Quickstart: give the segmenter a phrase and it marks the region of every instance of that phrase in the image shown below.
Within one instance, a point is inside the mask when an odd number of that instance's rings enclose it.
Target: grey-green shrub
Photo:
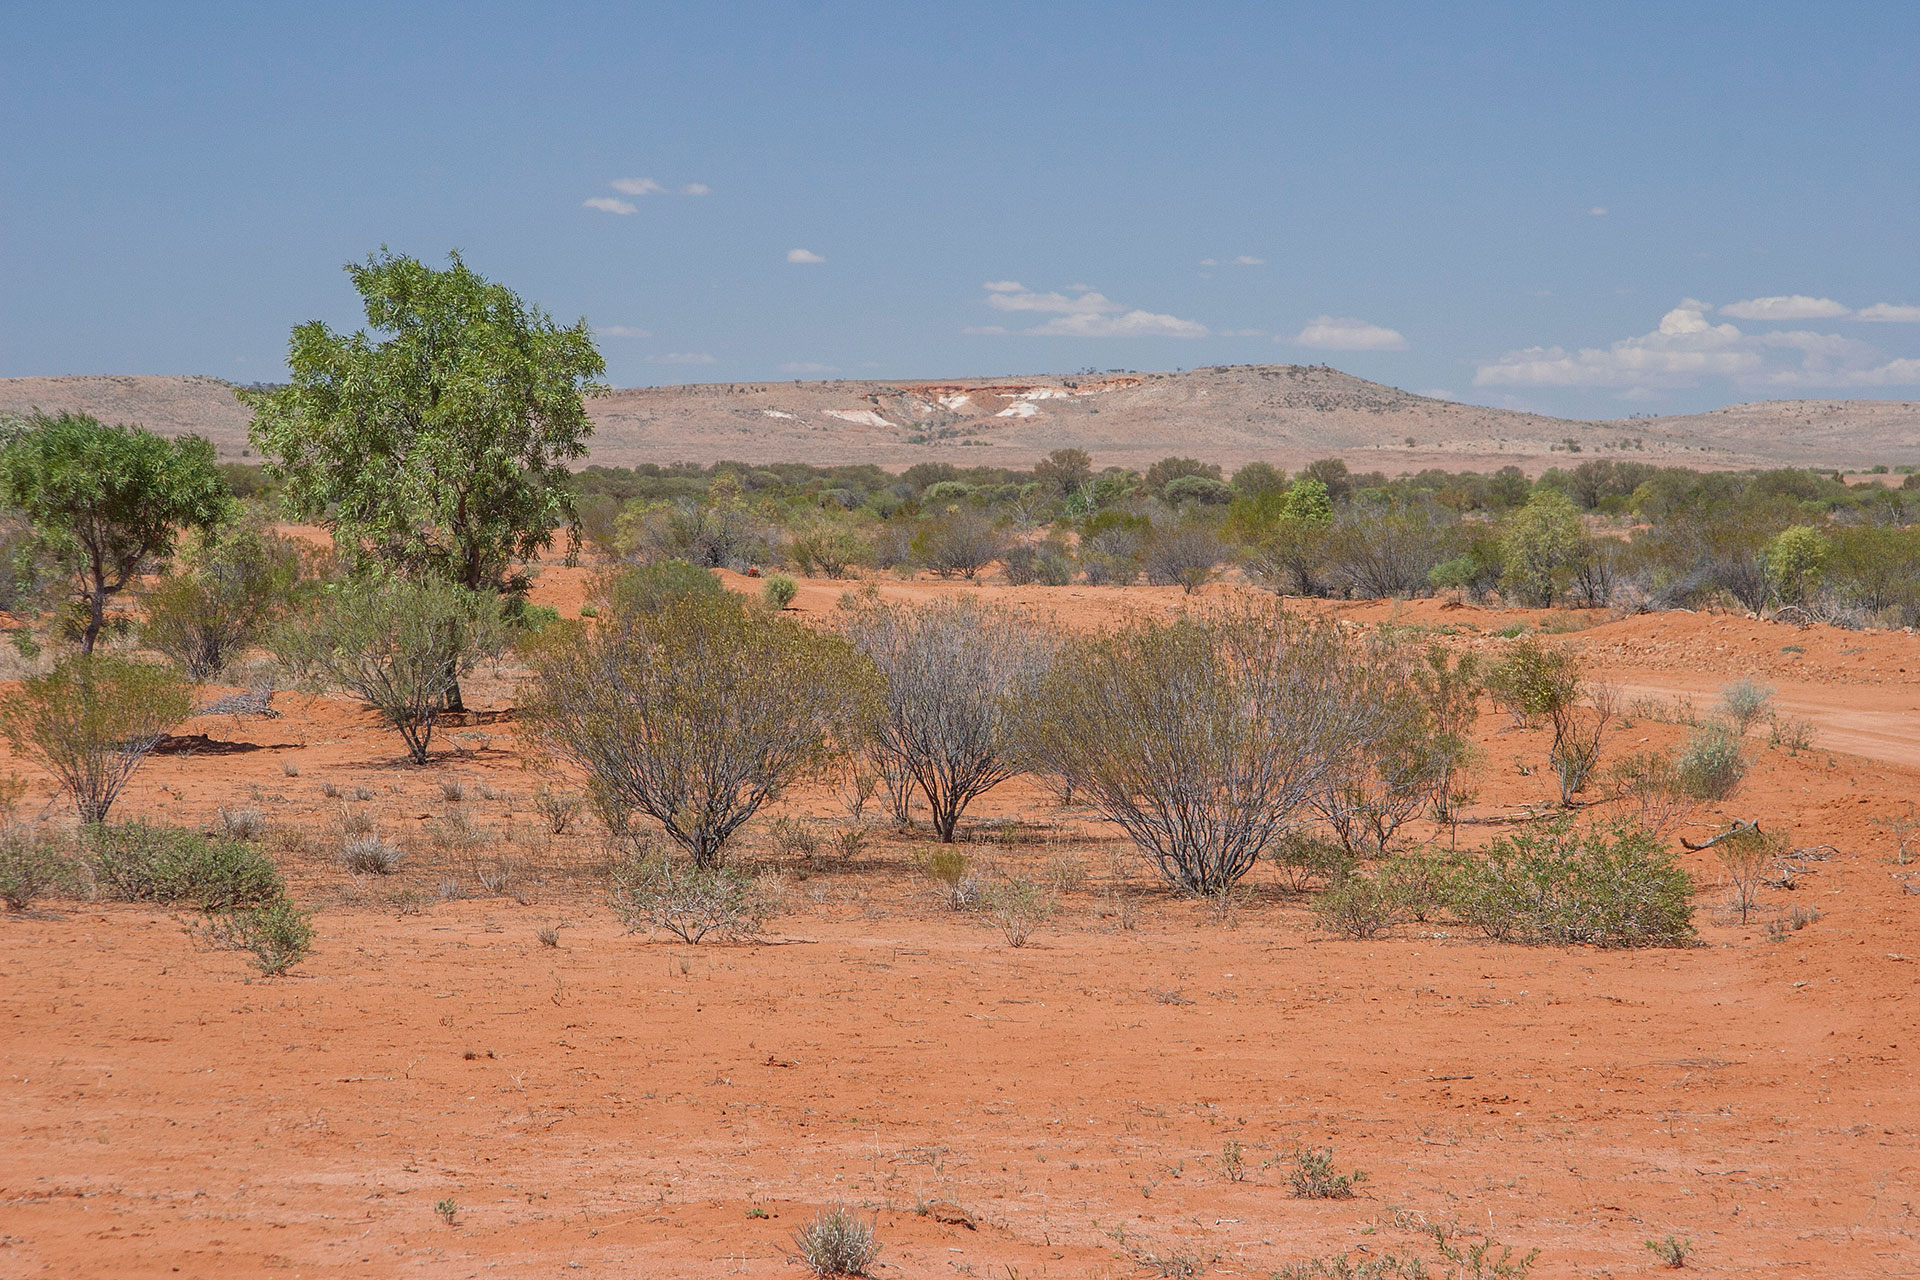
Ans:
[[[1683,946],[1695,940],[1691,920],[1694,890],[1691,879],[1653,837],[1637,827],[1579,829],[1564,822],[1494,841],[1482,855],[1464,859],[1452,882],[1451,906],[1458,919],[1496,941],[1611,947]]]
[[[241,841],[209,838],[196,831],[134,823],[113,826],[98,825],[87,829],[83,838],[86,860],[107,896],[125,901],[188,904],[209,911],[261,905],[281,897],[284,886],[277,869],[260,849]]]
[[[0,828],[0,898],[11,910],[22,911],[28,908],[34,899],[65,884],[74,870],[71,861],[60,848],[39,831],[9,822]]]
[[[1740,737],[1734,730],[1719,722],[1708,722],[1695,727],[1675,763],[1683,790],[1693,797],[1704,800],[1724,800],[1736,791],[1751,767]]]
[[[275,976],[285,972],[309,953],[313,937],[310,913],[302,912],[283,896],[260,905],[238,907],[212,914],[204,926],[204,936],[216,948],[248,952],[252,962],[264,976]]]

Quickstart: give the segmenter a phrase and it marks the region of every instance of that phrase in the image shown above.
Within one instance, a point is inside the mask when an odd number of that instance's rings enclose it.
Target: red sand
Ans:
[[[1151,1275],[1150,1255],[1196,1254],[1217,1274],[1258,1275],[1317,1253],[1433,1251],[1419,1224],[1449,1222],[1543,1254],[1534,1276],[1635,1276],[1660,1270],[1642,1241],[1672,1233],[1697,1243],[1689,1267],[1704,1275],[1888,1276],[1920,1273],[1920,1111],[1912,1066],[1920,1029],[1920,863],[1896,867],[1880,818],[1920,792],[1920,644],[1910,635],[1791,628],[1729,616],[1671,614],[1612,621],[1564,636],[1629,694],[1690,692],[1703,711],[1724,681],[1754,673],[1816,728],[1811,752],[1764,747],[1748,787],[1703,825],[1752,816],[1838,850],[1792,891],[1770,890],[1749,926],[1732,918],[1710,854],[1686,855],[1702,886],[1698,949],[1628,953],[1495,946],[1419,924],[1374,943],[1328,941],[1264,866],[1226,922],[1159,890],[1113,833],[1018,781],[988,795],[977,817],[1025,820],[1016,840],[973,845],[983,863],[1038,876],[1064,860],[1085,870],[1030,947],[1013,949],[985,919],[944,911],[912,864],[924,842],[877,829],[856,863],[791,864],[770,945],[688,947],[624,934],[597,895],[591,839],[533,835],[532,789],[506,722],[444,732],[448,754],[423,770],[402,764],[397,739],[346,703],[284,695],[282,719],[189,726],[246,749],[149,761],[115,815],[207,823],[218,806],[252,805],[305,840],[275,839],[297,897],[318,909],[316,950],[289,978],[256,981],[238,956],[197,946],[181,913],[65,900],[1,920],[0,1276],[797,1276],[791,1233],[822,1206],[842,1200],[878,1222],[883,1276],[1065,1277]],[[444,879],[477,893],[473,865],[428,840],[448,777],[463,779],[470,818],[519,860],[513,896],[440,901]],[[1478,814],[1547,798],[1543,743],[1482,718]],[[329,816],[351,803],[412,851],[400,876],[355,885],[327,850]],[[1491,651],[1498,627],[1542,616],[1413,603],[1337,607],[1355,620],[1427,627]],[[1175,590],[994,588],[1085,625],[1180,603]],[[1292,1199],[1283,1164],[1300,1144],[1332,1144],[1339,1165],[1369,1171],[1355,1200]],[[1683,729],[1640,717],[1614,735],[1608,754],[1676,740]],[[586,570],[543,574],[535,598],[577,612]],[[785,806],[839,829],[847,818],[823,787]],[[848,584],[806,582],[797,605],[818,615]],[[1821,918],[1774,941],[1765,926],[1796,905]],[[469,692],[473,705],[505,707],[511,686],[488,676]],[[882,584],[890,596],[968,589],[925,581]],[[1228,1142],[1243,1144],[1244,1181],[1222,1164]],[[744,857],[769,859],[764,834],[750,835]],[[27,768],[36,809],[52,788]],[[560,922],[557,950],[534,933]]]

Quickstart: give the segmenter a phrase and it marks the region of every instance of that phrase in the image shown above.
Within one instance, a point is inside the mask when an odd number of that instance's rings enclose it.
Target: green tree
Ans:
[[[1329,487],[1325,481],[1315,477],[1303,475],[1288,489],[1282,513],[1283,518],[1305,525],[1324,528],[1332,522],[1333,506]]]
[[[1587,549],[1587,539],[1577,510],[1564,492],[1543,486],[1510,518],[1502,535],[1503,583],[1518,599],[1549,607],[1566,588]]]
[[[138,427],[106,426],[88,415],[35,413],[0,452],[0,492],[29,519],[41,548],[76,578],[76,595],[85,612],[80,652],[91,654],[104,623],[107,603],[152,563],[171,554],[176,534],[186,526],[209,527],[225,518],[230,499],[215,465],[213,445],[195,435],[169,441]]]
[[[289,345],[290,383],[273,391],[241,394],[256,414],[250,437],[282,484],[288,514],[325,523],[350,566],[381,564],[414,574],[426,573],[470,590],[521,593],[528,579],[514,568],[551,546],[556,529],[567,525],[577,546],[577,516],[566,463],[584,455],[591,430],[582,397],[599,393],[604,365],[584,320],[564,328],[510,290],[471,271],[456,252],[445,271],[384,251],[348,268],[373,330],[340,335],[318,320],[294,328]]]
[[[1799,605],[1819,582],[1833,550],[1831,541],[1817,529],[1802,525],[1793,525],[1775,535],[1766,548],[1767,576],[1782,604]]]
[[[176,661],[191,680],[202,681],[222,671],[249,646],[293,599],[304,568],[297,546],[257,520],[231,522],[217,529],[189,534],[173,570],[162,576],[146,595],[147,620],[141,631],[144,643]]]
[[[82,824],[102,823],[130,776],[171,728],[191,713],[188,689],[172,669],[106,655],[69,655],[46,674],[26,678],[0,701],[0,731],[16,754],[42,763],[74,797]]]

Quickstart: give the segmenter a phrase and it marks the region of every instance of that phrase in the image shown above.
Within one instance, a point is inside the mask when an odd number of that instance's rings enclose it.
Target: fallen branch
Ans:
[[[1729,838],[1750,833],[1759,835],[1760,829],[1756,820],[1743,821],[1736,820],[1729,829],[1705,841],[1697,844],[1682,836],[1680,839],[1683,846],[1690,851],[1703,851]]]

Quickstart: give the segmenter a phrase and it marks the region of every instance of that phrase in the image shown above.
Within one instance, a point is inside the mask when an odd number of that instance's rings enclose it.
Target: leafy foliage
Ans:
[[[97,825],[87,829],[83,841],[85,855],[99,884],[112,896],[127,901],[169,904],[182,903],[210,911],[265,905],[280,897],[285,887],[275,866],[257,847],[242,841],[210,838],[188,829],[129,823],[116,826]]]
[[[162,576],[146,596],[147,619],[141,634],[147,644],[177,662],[191,680],[202,681],[221,672],[264,632],[293,599],[302,574],[302,559],[293,542],[256,523],[237,522],[189,536],[174,570]]]
[[[75,654],[42,675],[28,677],[0,701],[0,729],[15,752],[46,766],[75,800],[83,824],[103,822],[128,779],[162,738],[191,711],[188,688],[167,668],[103,654]]]
[[[591,428],[582,401],[605,369],[584,319],[564,329],[509,289],[473,273],[456,253],[444,271],[383,251],[347,268],[375,333],[337,334],[317,320],[294,328],[289,345],[290,383],[276,390],[241,394],[256,411],[251,438],[280,482],[290,516],[324,522],[351,566],[377,565],[438,577],[472,590],[523,591],[527,580],[512,568],[550,545],[556,530],[577,520],[565,463],[584,455]]]
[[[272,644],[284,665],[300,680],[349,692],[377,712],[402,735],[413,763],[426,764],[433,731],[461,677],[505,644],[506,626],[500,599],[442,582],[364,579],[331,587],[277,633]]]
[[[1453,911],[1463,922],[1498,941],[1626,947],[1687,945],[1694,939],[1691,917],[1694,888],[1687,875],[1648,833],[1633,827],[1580,829],[1565,822],[1494,840],[1484,855],[1464,860],[1453,887]]]
[[[214,446],[195,435],[169,441],[137,427],[106,426],[86,414],[35,415],[0,451],[0,492],[32,522],[41,550],[73,575],[85,615],[81,633],[81,652],[90,655],[105,621],[106,603],[155,561],[170,554],[178,531],[187,526],[209,527],[226,517],[229,501],[226,487],[214,464]]]

